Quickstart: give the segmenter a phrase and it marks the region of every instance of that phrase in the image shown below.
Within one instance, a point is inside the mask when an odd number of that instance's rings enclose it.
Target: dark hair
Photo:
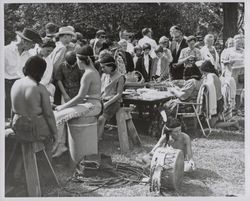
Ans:
[[[175,29],[181,32],[182,34],[182,30],[179,25],[175,25],[171,27],[170,30],[173,29]]]
[[[142,35],[144,36],[148,34],[148,33],[152,31],[150,28],[143,28],[142,31]]]
[[[200,80],[202,76],[202,75],[199,68],[194,64],[191,65],[193,66],[188,67],[187,66],[184,70],[183,76],[184,80],[188,80],[193,78],[197,80]]]
[[[76,32],[76,39],[80,41],[84,40],[83,39],[83,34],[79,32]]]
[[[175,118],[171,117],[168,117],[166,124],[167,127],[170,128],[176,128],[180,126],[181,126],[181,124],[179,120]]]
[[[55,48],[56,46],[54,41],[46,39],[44,39],[42,44],[41,45],[42,48],[49,47]]]
[[[145,50],[147,49],[151,50],[151,45],[149,43],[145,43],[144,45],[143,43],[142,49]]]
[[[207,60],[203,62],[200,68],[201,70],[202,71],[210,73],[214,73],[215,74],[219,77],[219,75],[213,64],[211,63],[212,62]]]
[[[162,52],[163,54],[163,50],[164,51],[162,46],[157,46],[156,50],[155,48],[155,53]]]
[[[188,36],[186,40],[187,42],[194,41],[196,42],[196,37],[192,35],[190,36]]]
[[[100,60],[100,63],[106,65],[104,66],[112,67],[112,71],[115,71],[117,69],[117,65],[115,63],[115,59],[109,54],[104,55]]]
[[[105,49],[109,49],[112,44],[110,40],[106,40],[106,41],[102,43],[102,48],[101,46],[100,52]]]
[[[23,72],[25,76],[29,76],[34,79],[37,83],[39,86],[39,83],[41,80],[46,69],[46,67],[47,65],[45,60],[39,56],[36,55],[31,57],[27,60],[23,69]]]
[[[45,29],[46,29],[51,33],[56,33],[58,28],[54,23],[50,22],[45,25]]]
[[[76,57],[76,53],[73,51],[68,51],[67,53],[66,51],[65,58],[66,62],[70,65],[74,65],[75,64],[77,60]]]
[[[94,55],[92,47],[88,45],[84,45],[84,46],[78,49],[77,52],[76,56],[82,61],[84,61],[86,65],[89,65],[90,63],[90,61],[88,57],[90,57],[93,63],[95,62]]]
[[[142,47],[140,45],[136,45],[134,48],[134,52],[135,54],[137,50],[141,50],[142,52]]]

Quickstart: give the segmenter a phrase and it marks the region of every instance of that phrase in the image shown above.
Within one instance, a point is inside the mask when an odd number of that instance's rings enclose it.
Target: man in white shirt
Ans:
[[[126,29],[122,31],[121,35],[121,39],[125,39],[127,42],[127,47],[126,51],[130,53],[132,57],[133,55],[134,57],[134,46],[131,42],[130,36],[131,38],[132,34],[130,33],[129,33]]]
[[[59,41],[56,43],[56,47],[50,55],[53,63],[53,74],[54,76],[59,67],[61,63],[63,63],[65,60],[65,53],[70,50],[70,43],[75,34],[71,27],[67,26],[68,27],[61,27],[56,35],[59,37]],[[55,98],[54,102],[58,105],[61,104],[61,94],[59,89],[56,84],[55,82],[56,90],[54,98]]]
[[[98,30],[96,33],[96,34],[95,38],[90,40],[90,45],[92,46],[95,58],[98,59],[100,51],[101,47],[102,49],[102,44],[105,42],[106,38],[106,32],[103,30]]]
[[[52,104],[54,101],[55,86],[52,83],[53,65],[53,63],[51,57],[49,56],[56,46],[54,42],[50,40],[49,41],[45,41],[38,50],[38,55],[44,58],[47,64],[47,66],[43,76],[40,82],[40,83],[44,85],[48,91],[50,95],[50,100]]]
[[[152,32],[151,28],[146,28],[142,29],[142,32],[143,38],[138,41],[138,46],[139,44],[142,48],[145,43],[146,43],[150,44],[151,48],[150,55],[153,59],[154,57],[155,59],[156,55],[154,51],[156,49],[157,45],[156,41],[152,39]]]
[[[34,47],[36,43],[41,43],[42,41],[41,37],[40,36],[36,31],[31,29],[25,28],[22,33],[18,31],[16,32],[17,36],[17,40],[12,42],[8,45],[4,47],[5,67],[5,118],[10,118],[11,116],[11,106],[10,91],[12,86],[17,79],[24,77],[23,70],[24,65],[27,60],[31,55],[28,51]]]

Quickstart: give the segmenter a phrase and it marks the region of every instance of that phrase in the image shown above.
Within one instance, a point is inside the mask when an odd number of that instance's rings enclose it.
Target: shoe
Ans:
[[[68,150],[68,148],[63,144],[59,144],[56,150],[56,153],[52,155],[52,158],[58,157],[62,155],[64,152]]]

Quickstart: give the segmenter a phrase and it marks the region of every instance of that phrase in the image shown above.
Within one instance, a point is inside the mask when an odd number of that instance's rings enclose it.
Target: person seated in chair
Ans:
[[[122,93],[124,88],[125,80],[125,76],[118,71],[115,63],[115,59],[110,55],[107,55],[101,59],[100,63],[103,73],[101,80],[102,85],[101,90],[103,105],[103,112],[101,116],[99,117],[98,122],[98,137],[100,141],[102,138],[106,121],[112,118],[120,108],[120,106],[122,98]]]
[[[208,105],[209,121],[211,127],[214,128],[227,128],[232,126],[238,129],[239,129],[239,125],[238,121],[226,122],[221,121],[223,120],[222,114],[224,110],[224,102],[221,89],[221,82],[219,78],[216,70],[213,64],[209,61],[204,61],[206,62],[202,63],[200,68],[202,73],[204,77],[203,81],[203,85],[206,84],[209,92],[209,101]],[[214,92],[214,93],[211,92],[215,91]]]
[[[148,167],[150,164],[150,162],[157,148],[169,146],[175,149],[179,149],[183,151],[184,155],[184,171],[188,171],[195,170],[196,168],[195,161],[194,163],[193,157],[191,141],[190,136],[185,133],[181,131],[181,124],[179,120],[171,117],[167,119],[167,121],[162,130],[162,133],[160,138],[152,150],[146,155],[142,158],[142,160]]]
[[[177,106],[181,101],[186,102],[191,102],[196,103],[198,94],[201,84],[201,79],[202,75],[198,67],[194,64],[193,63],[192,67],[185,68],[184,72],[184,76],[183,76],[185,81],[182,87],[180,88],[176,86],[170,89],[171,93],[178,99],[174,99],[170,100],[163,105],[163,107],[168,115],[175,115]],[[187,112],[191,110],[193,111],[192,106],[180,105],[179,111],[183,110]]]

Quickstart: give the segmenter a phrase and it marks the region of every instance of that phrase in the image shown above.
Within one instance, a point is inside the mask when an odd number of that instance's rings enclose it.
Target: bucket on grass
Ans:
[[[95,117],[79,117],[81,118],[76,118],[69,121],[68,122],[68,140],[70,155],[72,160],[76,165],[85,155],[98,154],[98,147],[97,126],[97,118]]]

